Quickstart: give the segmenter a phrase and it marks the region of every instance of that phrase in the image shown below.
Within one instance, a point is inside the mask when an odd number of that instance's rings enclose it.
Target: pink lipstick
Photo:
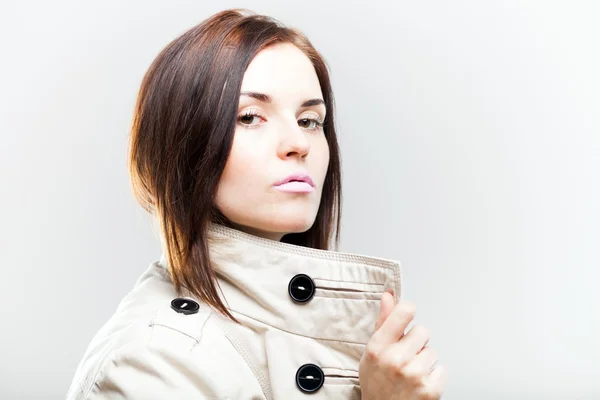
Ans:
[[[308,174],[304,173],[296,173],[290,175],[282,180],[274,184],[274,186],[277,190],[290,193],[309,193],[314,191],[315,187],[314,183],[312,179]]]

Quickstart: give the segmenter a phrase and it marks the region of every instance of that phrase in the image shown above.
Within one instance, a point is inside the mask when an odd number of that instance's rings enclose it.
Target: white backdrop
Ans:
[[[170,40],[213,13],[229,7],[247,7],[302,29],[329,62],[336,96],[342,149],[345,193],[342,250],[401,260],[405,276],[405,298],[418,303],[417,319],[431,328],[434,345],[451,371],[446,399],[600,399],[600,187],[600,4],[596,1],[488,1],[354,2],[206,1],[108,0],[93,2],[57,0],[0,3],[0,247],[2,257],[0,355],[0,399],[63,399],[85,347],[144,269],[161,254],[157,233],[133,199],[127,178],[126,157],[128,134],[137,88],[151,61]]]

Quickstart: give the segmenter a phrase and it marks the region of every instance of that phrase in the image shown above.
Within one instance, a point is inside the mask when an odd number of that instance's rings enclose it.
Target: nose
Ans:
[[[305,132],[298,125],[295,120],[295,125],[290,128],[289,126],[283,127],[280,142],[278,148],[278,156],[282,159],[293,157],[305,158],[310,151],[311,146],[309,138],[310,133]]]

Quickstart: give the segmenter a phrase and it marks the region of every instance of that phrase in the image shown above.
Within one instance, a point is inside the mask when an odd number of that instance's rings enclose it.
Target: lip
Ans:
[[[309,174],[302,172],[297,172],[299,173],[294,173],[279,181],[274,184],[274,187],[278,190],[286,192],[297,193],[308,193],[314,191],[315,185],[312,179]]]

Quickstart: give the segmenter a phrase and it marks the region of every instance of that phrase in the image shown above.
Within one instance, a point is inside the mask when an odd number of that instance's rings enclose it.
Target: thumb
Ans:
[[[380,305],[380,312],[379,317],[375,325],[375,330],[378,330],[394,308],[394,298],[392,294],[388,292],[384,292],[382,295]]]

